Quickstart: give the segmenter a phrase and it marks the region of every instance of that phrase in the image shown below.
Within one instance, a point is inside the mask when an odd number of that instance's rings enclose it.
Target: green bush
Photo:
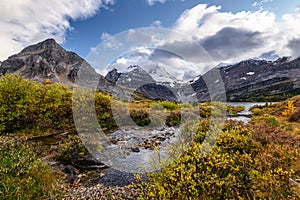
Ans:
[[[37,122],[38,126],[43,129],[47,128],[60,129],[70,129],[74,128],[72,113],[72,92],[67,86],[60,84],[56,83],[54,84],[48,84],[44,85],[40,84],[38,88],[38,93],[37,97],[39,100],[38,104],[34,108],[38,110],[39,116]]]
[[[74,128],[72,113],[72,92],[68,87],[61,84],[43,84],[23,79],[21,76],[14,74],[9,74],[0,78],[0,132],[15,132],[24,130],[30,132],[43,132],[49,129],[69,129]]]
[[[157,103],[162,106],[166,109],[170,111],[177,110],[181,109],[180,108],[180,103],[175,102],[171,101],[161,101]]]
[[[95,106],[97,115],[98,123],[100,124],[101,128],[108,129],[112,129],[117,128],[117,125],[114,119],[114,117],[111,109],[112,109],[111,105],[112,101],[112,97],[108,94],[100,92],[96,92],[95,97]],[[119,105],[120,109],[118,109],[118,112],[121,112],[121,108],[124,108],[124,106]]]
[[[297,194],[290,186],[288,182],[293,175],[293,171],[290,167],[300,156],[295,149],[289,147],[283,148],[278,143],[271,146],[264,144],[252,137],[251,131],[242,125],[230,125],[226,127],[218,140],[217,144],[209,154],[204,157],[200,157],[202,145],[198,142],[202,140],[202,136],[196,138],[195,142],[191,146],[187,148],[184,154],[168,166],[163,168],[160,172],[156,172],[148,174],[148,182],[144,182],[136,185],[140,193],[140,199],[263,199],[267,198],[276,199],[298,198]],[[203,135],[203,130],[197,134]]]
[[[270,116],[267,118],[267,122],[266,120],[267,124],[268,124],[272,126],[277,127],[279,126],[279,122],[277,120],[274,116]]]
[[[37,113],[34,108],[37,103],[36,94],[36,88],[34,83],[23,79],[21,76],[9,74],[0,78],[0,132],[6,131],[11,132],[33,125],[36,119]]]
[[[236,115],[236,114],[245,110],[245,106],[241,105],[235,106],[227,105],[226,108],[226,110],[229,114]]]
[[[59,177],[52,172],[48,166],[37,160],[35,155],[29,146],[15,141],[8,142],[6,138],[6,141],[0,141],[0,186],[0,199],[21,199],[19,200],[28,199],[51,199],[57,198],[61,196],[61,192],[59,190]]]

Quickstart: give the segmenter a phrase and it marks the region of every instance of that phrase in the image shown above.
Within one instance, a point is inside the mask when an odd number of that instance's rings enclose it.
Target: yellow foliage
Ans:
[[[53,83],[52,82],[52,81],[48,79],[44,79],[43,83],[46,85],[49,84]]]
[[[295,110],[295,106],[294,106],[292,101],[288,101],[288,103],[285,110],[282,112],[282,115],[286,117],[290,116],[294,111]]]

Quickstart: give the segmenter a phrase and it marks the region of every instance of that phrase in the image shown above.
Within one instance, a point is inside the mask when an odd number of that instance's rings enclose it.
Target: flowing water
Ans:
[[[245,110],[238,113],[236,114],[238,115],[228,117],[228,119],[239,121],[241,121],[245,123],[247,123],[251,120],[250,115],[252,114],[250,110],[252,106],[262,106],[266,105],[266,102],[228,102],[225,104],[233,106],[245,106]]]

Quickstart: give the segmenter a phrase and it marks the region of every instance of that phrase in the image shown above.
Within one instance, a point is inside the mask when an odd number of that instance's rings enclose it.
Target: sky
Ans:
[[[0,0],[0,61],[5,60],[8,56],[17,53],[27,46],[52,37],[65,48],[85,58],[102,42],[117,34],[139,28],[146,27],[155,27],[166,28],[172,31],[177,31],[185,35],[188,39],[184,41],[167,40],[159,47],[168,47],[175,51],[184,52],[187,60],[192,59],[196,56],[191,41],[202,46],[216,64],[221,63],[234,63],[244,59],[257,58],[275,59],[279,56],[289,56],[296,57],[300,56],[300,2],[296,0],[213,0],[209,1],[197,0],[63,0],[49,0],[45,1],[39,0]],[[155,54],[159,58],[171,56],[167,53],[154,50],[150,51],[143,51],[138,58],[154,59]],[[126,65],[132,64],[135,60],[134,56],[121,61]],[[166,62],[161,65],[171,64]]]

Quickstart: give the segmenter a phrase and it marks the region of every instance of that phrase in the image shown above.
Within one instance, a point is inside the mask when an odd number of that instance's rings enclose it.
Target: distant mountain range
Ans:
[[[213,88],[216,88],[223,85],[226,92],[227,101],[277,101],[282,100],[300,93],[300,58],[292,60],[289,58],[280,58],[275,61],[257,60],[252,59],[243,61],[236,64],[228,65],[219,65],[214,68],[203,75],[199,75],[189,82],[184,83],[180,82],[161,67],[157,65],[153,67],[144,69],[139,66],[128,66],[128,70],[120,72],[116,69],[109,71],[105,77],[99,74],[83,59],[75,53],[67,51],[58,44],[52,39],[48,39],[44,41],[26,48],[19,53],[11,56],[6,60],[0,63],[0,74],[13,73],[20,73],[24,78],[42,82],[46,79],[56,82],[60,82],[69,86],[82,85],[88,86],[93,85],[100,90],[108,92],[121,98],[127,98],[131,97],[138,98],[160,99],[180,101],[189,99],[189,97],[196,98],[200,101],[210,101],[212,96],[209,92]],[[214,93],[220,91],[214,89]],[[217,74],[220,76],[213,76]]]

